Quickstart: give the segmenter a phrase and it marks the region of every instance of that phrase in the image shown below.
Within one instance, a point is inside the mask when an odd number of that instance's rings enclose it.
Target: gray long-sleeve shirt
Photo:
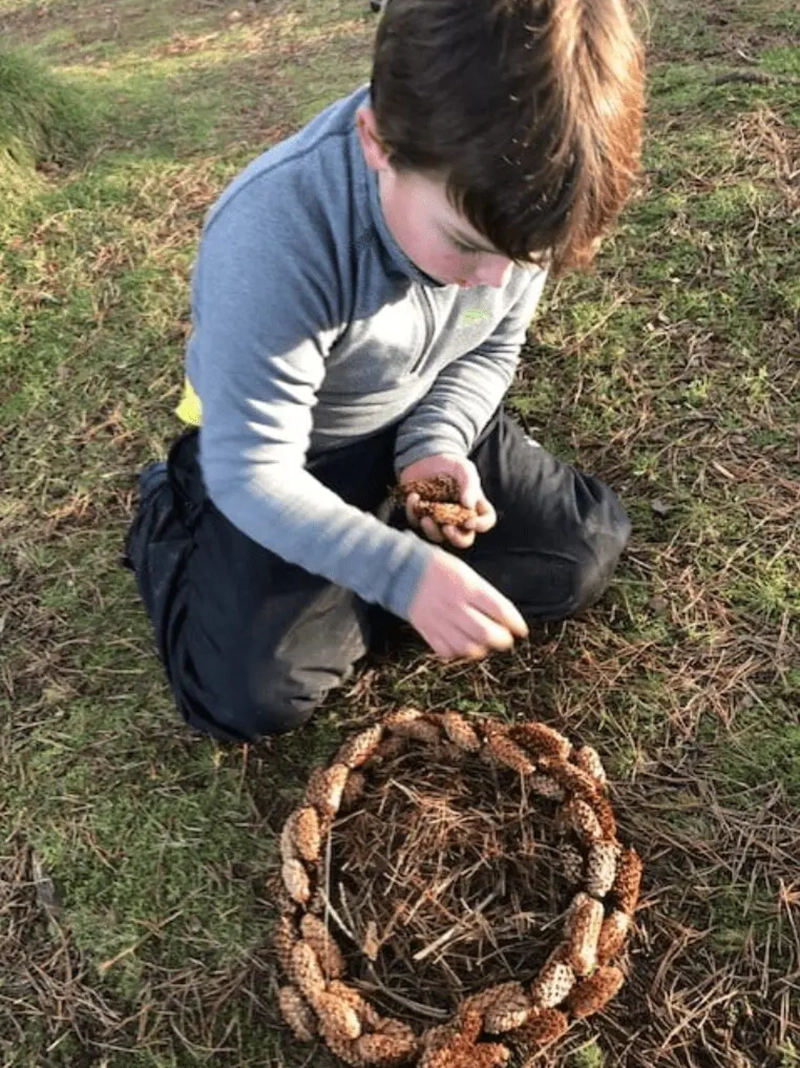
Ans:
[[[308,125],[252,162],[224,192],[206,220],[193,278],[193,331],[187,348],[187,375],[202,405],[200,461],[208,493],[221,512],[250,538],[283,557],[405,617],[434,547],[412,532],[398,532],[341,500],[304,469],[308,456],[358,440],[397,422],[396,469],[437,452],[466,456],[512,381],[521,345],[544,284],[545,271],[515,267],[502,288],[439,285],[417,270],[392,238],[382,213],[376,177],[365,164],[355,125],[356,108],[370,99],[364,87],[325,110]]]

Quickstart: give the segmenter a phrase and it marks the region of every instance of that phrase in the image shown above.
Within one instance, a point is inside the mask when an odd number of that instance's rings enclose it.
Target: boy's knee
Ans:
[[[308,696],[273,695],[265,700],[257,701],[251,698],[240,701],[232,709],[232,721],[230,725],[238,735],[250,742],[266,736],[283,734],[294,730],[302,726],[310,720],[321,700]]]
[[[631,534],[631,523],[617,496],[608,487],[603,487],[604,492],[595,513],[587,516],[583,534],[583,549],[576,556],[574,569],[573,604],[570,614],[574,614],[592,606],[603,594],[610,582]]]
[[[273,664],[263,670],[256,686],[243,678],[215,709],[215,719],[224,731],[242,740],[252,741],[265,736],[283,734],[299,728],[309,721],[328,690],[303,684],[290,673],[282,670],[279,664]]]

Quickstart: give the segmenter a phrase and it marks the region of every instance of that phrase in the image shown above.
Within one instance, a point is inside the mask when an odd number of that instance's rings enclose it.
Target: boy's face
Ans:
[[[421,271],[437,281],[467,288],[478,285],[503,286],[509,275],[513,262],[492,247],[448,201],[445,180],[416,172],[398,171],[392,166],[378,137],[372,109],[366,106],[359,109],[357,117],[359,134],[367,165],[377,172],[382,207],[387,226],[402,250]]]

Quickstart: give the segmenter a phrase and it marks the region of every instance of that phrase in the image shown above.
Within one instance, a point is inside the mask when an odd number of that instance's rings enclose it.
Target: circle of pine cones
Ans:
[[[587,745],[576,746],[554,729],[537,721],[506,724],[485,720],[473,725],[457,712],[424,712],[404,707],[343,743],[330,766],[312,771],[302,804],[287,818],[280,839],[283,910],[275,930],[274,947],[287,983],[279,988],[280,1013],[300,1042],[322,1038],[337,1057],[355,1068],[414,1064],[419,1068],[502,1068],[514,1054],[530,1066],[542,1048],[559,1039],[575,1020],[600,1011],[623,985],[624,974],[615,962],[625,946],[639,895],[642,865],[635,850],[621,846],[598,751]],[[322,882],[323,846],[336,815],[354,805],[363,791],[369,763],[391,757],[408,744],[440,744],[444,742],[509,768],[526,778],[528,790],[559,805],[559,826],[573,841],[561,844],[562,873],[575,892],[567,912],[564,936],[531,983],[505,982],[465,998],[449,1021],[417,1035],[407,1023],[381,1015],[347,980],[345,959],[324,918],[327,912]]]

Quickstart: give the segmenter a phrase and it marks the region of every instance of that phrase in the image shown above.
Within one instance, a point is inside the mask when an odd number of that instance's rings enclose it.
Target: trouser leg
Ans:
[[[291,729],[306,721],[328,691],[346,678],[370,641],[369,608],[353,593],[278,558],[234,528],[207,498],[197,459],[197,432],[181,437],[171,451],[168,480],[149,495],[132,526],[127,549],[177,703],[190,725],[217,736],[239,740]],[[486,494],[499,512],[494,530],[479,536],[473,548],[459,555],[519,606],[527,621],[560,619],[593,604],[606,588],[629,536],[630,524],[616,496],[606,485],[532,445],[518,425],[501,410],[485,430],[472,454]],[[392,479],[393,428],[381,435],[312,460],[309,468],[322,482],[361,510],[378,512]]]
[[[500,410],[471,454],[480,474],[484,492],[499,514],[495,529],[478,536],[474,546],[463,554],[464,560],[516,604],[528,622],[569,617],[594,603],[607,587],[630,534],[630,523],[615,493],[600,480],[580,472],[533,443],[509,415]]]
[[[168,464],[169,479],[136,519],[127,547],[175,698],[189,724],[218,737],[240,740],[291,730],[306,721],[328,691],[348,677],[355,662],[366,652],[369,639],[368,607],[356,594],[286,562],[239,532],[208,499],[198,464],[198,432],[188,432],[173,445]],[[368,512],[379,509],[392,478],[392,432],[360,444],[331,452],[308,464],[312,473],[344,499]]]

